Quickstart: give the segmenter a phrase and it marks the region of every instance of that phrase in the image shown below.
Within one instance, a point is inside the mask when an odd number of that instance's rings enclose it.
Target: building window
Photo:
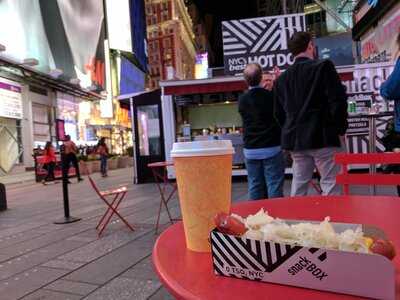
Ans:
[[[163,22],[168,20],[169,19],[168,14],[168,12],[167,11],[163,11],[161,15],[161,21]]]
[[[160,40],[156,40],[155,42],[154,40],[154,50],[158,50],[160,48],[159,41]]]
[[[164,10],[168,10],[168,2],[164,2],[162,5],[163,9]]]
[[[163,44],[165,48],[167,48],[171,47],[171,42],[169,38],[167,38],[163,40]]]
[[[152,16],[151,18],[152,20],[152,24],[156,24],[157,22],[157,17],[156,16]]]

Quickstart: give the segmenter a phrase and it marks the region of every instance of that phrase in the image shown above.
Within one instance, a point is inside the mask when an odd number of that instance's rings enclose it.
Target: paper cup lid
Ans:
[[[171,157],[181,157],[202,156],[208,156],[234,154],[234,149],[230,140],[208,140],[206,141],[182,142],[178,142],[173,144],[173,148],[171,152]]]

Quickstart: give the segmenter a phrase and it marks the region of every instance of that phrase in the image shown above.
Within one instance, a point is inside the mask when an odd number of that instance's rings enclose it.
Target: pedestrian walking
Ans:
[[[104,136],[99,140],[96,151],[100,156],[101,166],[101,171],[102,177],[106,177],[108,176],[107,169],[107,163],[109,152],[108,148],[106,144]]]
[[[55,180],[54,169],[55,169],[56,161],[55,149],[50,141],[48,141],[45,146],[43,154],[44,159],[43,160],[44,164],[44,168],[47,172],[46,176],[42,182],[44,184],[46,184],[46,182],[53,181]]]
[[[63,156],[62,168],[65,175],[66,176],[68,177],[68,174],[71,163],[76,170],[76,174],[79,182],[83,180],[80,175],[80,173],[78,161],[77,157],[78,149],[76,145],[72,140],[71,142],[71,138],[69,135],[65,135],[65,140],[63,144],[64,151]],[[68,183],[72,183],[69,180]]]
[[[345,88],[342,84],[334,65],[330,60],[321,60],[315,59],[315,47],[311,35],[305,32],[296,32],[288,42],[288,47],[295,59],[295,63],[279,76],[274,85],[275,105],[275,115],[282,128],[282,148],[291,152],[291,156],[293,160],[293,179],[291,191],[292,196],[306,195],[316,167],[321,177],[320,183],[323,195],[340,194],[340,189],[336,184],[336,176],[340,169],[334,162],[334,154],[341,151],[343,137],[347,129],[347,97]]]
[[[249,199],[254,200],[279,197],[283,197],[284,169],[284,163],[283,156],[280,144],[280,129],[278,124],[273,115],[273,93],[260,86],[262,75],[262,70],[259,64],[248,64],[244,71],[244,77],[249,88],[248,91],[239,97],[239,112],[242,118],[243,124],[244,152],[246,166],[248,174],[248,183]]]

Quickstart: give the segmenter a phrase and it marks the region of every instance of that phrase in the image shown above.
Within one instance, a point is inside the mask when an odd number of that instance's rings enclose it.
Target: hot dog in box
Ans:
[[[229,277],[282,284],[380,299],[395,299],[395,269],[391,260],[395,255],[395,249],[382,230],[368,225],[330,222],[328,218],[321,222],[315,222],[295,220],[283,220],[269,216],[264,210],[260,210],[257,214],[249,216],[245,219],[237,215],[220,214],[215,217],[216,227],[211,233],[210,237],[214,270],[216,274]]]

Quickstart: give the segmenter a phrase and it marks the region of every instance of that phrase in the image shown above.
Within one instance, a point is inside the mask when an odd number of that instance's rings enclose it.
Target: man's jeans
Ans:
[[[261,199],[270,198],[283,197],[284,169],[285,169],[284,162],[283,153],[279,152],[278,154],[270,158],[257,160],[255,159],[246,159],[246,166],[248,174],[248,188],[249,196],[251,200],[257,200]]]
[[[328,147],[319,149],[291,152],[291,154],[293,161],[293,178],[291,190],[291,196],[303,196],[307,195],[308,188],[316,167],[321,177],[320,184],[322,191],[322,195],[341,195],[341,188],[336,183],[336,176],[340,170],[340,166],[334,163],[334,157],[335,153],[341,152],[343,148],[335,147]]]
[[[102,175],[106,175],[107,173],[107,157],[108,159],[107,155],[101,155],[100,159],[101,161],[101,173]]]

